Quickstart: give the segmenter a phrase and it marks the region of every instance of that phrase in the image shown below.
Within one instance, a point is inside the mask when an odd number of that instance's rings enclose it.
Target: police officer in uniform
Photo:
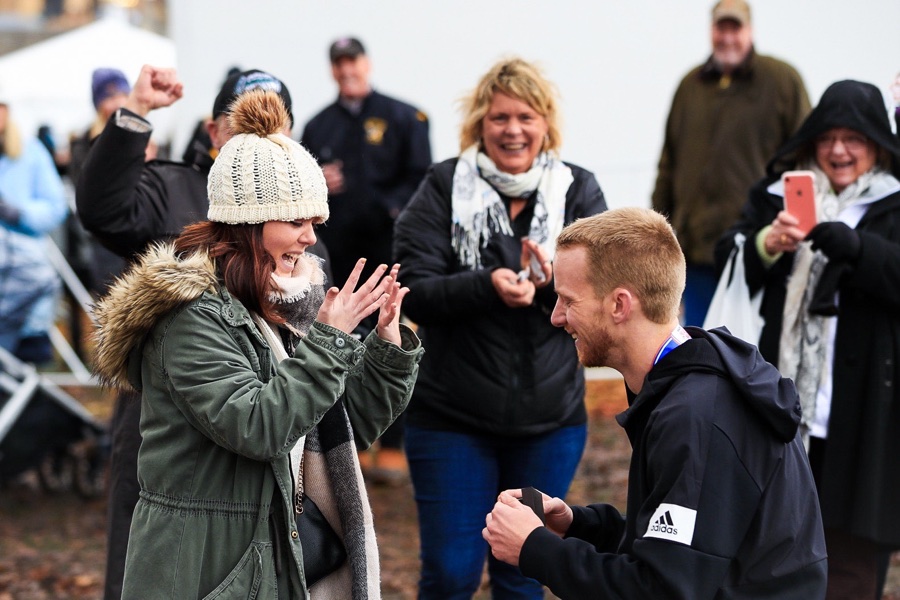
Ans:
[[[368,258],[367,273],[381,263],[390,263],[393,221],[409,200],[431,163],[427,116],[414,107],[373,90],[369,84],[370,62],[361,42],[354,38],[341,38],[330,46],[332,75],[339,88],[339,97],[306,124],[301,141],[319,161],[325,173],[332,213],[328,225],[317,232],[327,245],[333,240],[334,249],[330,247],[334,275],[339,281],[349,273],[360,256]]]
[[[328,188],[330,215],[327,225],[318,229],[317,233],[329,249],[333,273],[337,281],[345,281],[360,256],[368,259],[362,281],[381,263],[391,264],[393,225],[395,219],[410,199],[432,162],[427,116],[417,108],[373,90],[369,83],[371,65],[362,43],[356,38],[340,38],[332,44],[329,51],[332,73],[339,90],[338,99],[313,117],[305,127],[300,141],[322,164]],[[366,455],[361,456],[365,473],[377,482],[394,483],[406,479],[406,465],[401,451],[402,422],[399,418],[382,437],[375,467],[366,469]],[[364,336],[376,323],[367,318],[357,332]]]

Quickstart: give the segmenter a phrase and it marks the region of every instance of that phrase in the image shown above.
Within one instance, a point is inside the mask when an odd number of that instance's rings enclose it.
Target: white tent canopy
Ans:
[[[84,131],[94,119],[94,111],[91,98],[91,73],[98,67],[119,68],[133,84],[143,64],[174,67],[176,63],[175,43],[167,38],[130,25],[119,18],[109,17],[0,57],[0,93],[11,106],[11,117],[25,134],[34,135],[41,124],[50,124],[60,146],[65,146],[70,133]],[[158,134],[169,138],[171,124],[165,110],[150,116]]]

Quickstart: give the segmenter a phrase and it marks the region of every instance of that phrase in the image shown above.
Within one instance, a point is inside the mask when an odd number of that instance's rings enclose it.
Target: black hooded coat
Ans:
[[[855,228],[860,240],[860,254],[855,261],[828,261],[815,292],[817,313],[837,316],[834,348],[831,408],[819,490],[824,526],[840,529],[894,549],[900,548],[900,521],[895,514],[900,502],[900,291],[900,182],[877,195]],[[815,139],[832,128],[845,127],[863,134],[879,146],[885,169],[900,180],[900,142],[891,130],[881,92],[874,85],[855,81],[841,81],[831,85],[798,131],[776,154],[767,167],[768,175],[753,187],[739,221],[723,235],[716,248],[717,264],[721,271],[731,251],[735,234],[741,232],[750,240],[774,220],[784,203],[775,185],[784,171],[795,168],[799,160],[813,152]],[[767,361],[777,365],[787,282],[795,255],[787,252],[767,269],[757,251],[744,252],[746,277],[751,293],[763,288],[761,313],[766,321],[758,344]]]

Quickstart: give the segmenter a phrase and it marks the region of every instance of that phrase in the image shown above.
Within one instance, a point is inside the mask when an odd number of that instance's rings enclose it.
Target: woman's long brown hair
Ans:
[[[256,312],[270,322],[283,323],[284,319],[277,311],[275,305],[269,298],[269,294],[274,288],[271,277],[274,267],[273,261],[264,250],[262,239],[263,224],[227,224],[207,221],[187,225],[174,243],[176,252],[181,253],[206,252],[216,263],[227,290],[250,310]]]

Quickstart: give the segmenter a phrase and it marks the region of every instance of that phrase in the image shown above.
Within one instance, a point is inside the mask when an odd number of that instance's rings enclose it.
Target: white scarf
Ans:
[[[451,196],[452,208],[451,243],[461,265],[473,271],[482,268],[481,249],[485,247],[494,232],[510,236],[514,235],[507,210],[498,192],[510,198],[526,198],[536,190],[536,201],[528,237],[540,244],[551,261],[555,254],[555,242],[564,225],[566,194],[574,179],[570,168],[552,154],[545,151],[537,156],[530,170],[521,174],[511,174],[500,172],[490,158],[473,145],[460,154],[454,173]]]
[[[794,380],[800,399],[802,411],[801,434],[807,443],[810,423],[814,422],[818,390],[831,378],[831,366],[826,359],[835,319],[827,316],[811,314],[809,308],[820,278],[829,260],[821,251],[812,251],[811,242],[805,241],[800,243],[795,254],[791,273],[788,279],[779,346],[779,369],[784,376]],[[815,173],[817,217],[818,222],[836,221],[844,209],[867,200],[874,183],[879,183],[885,174],[876,170],[866,172],[839,194],[835,194],[824,172],[815,163],[802,167]]]

